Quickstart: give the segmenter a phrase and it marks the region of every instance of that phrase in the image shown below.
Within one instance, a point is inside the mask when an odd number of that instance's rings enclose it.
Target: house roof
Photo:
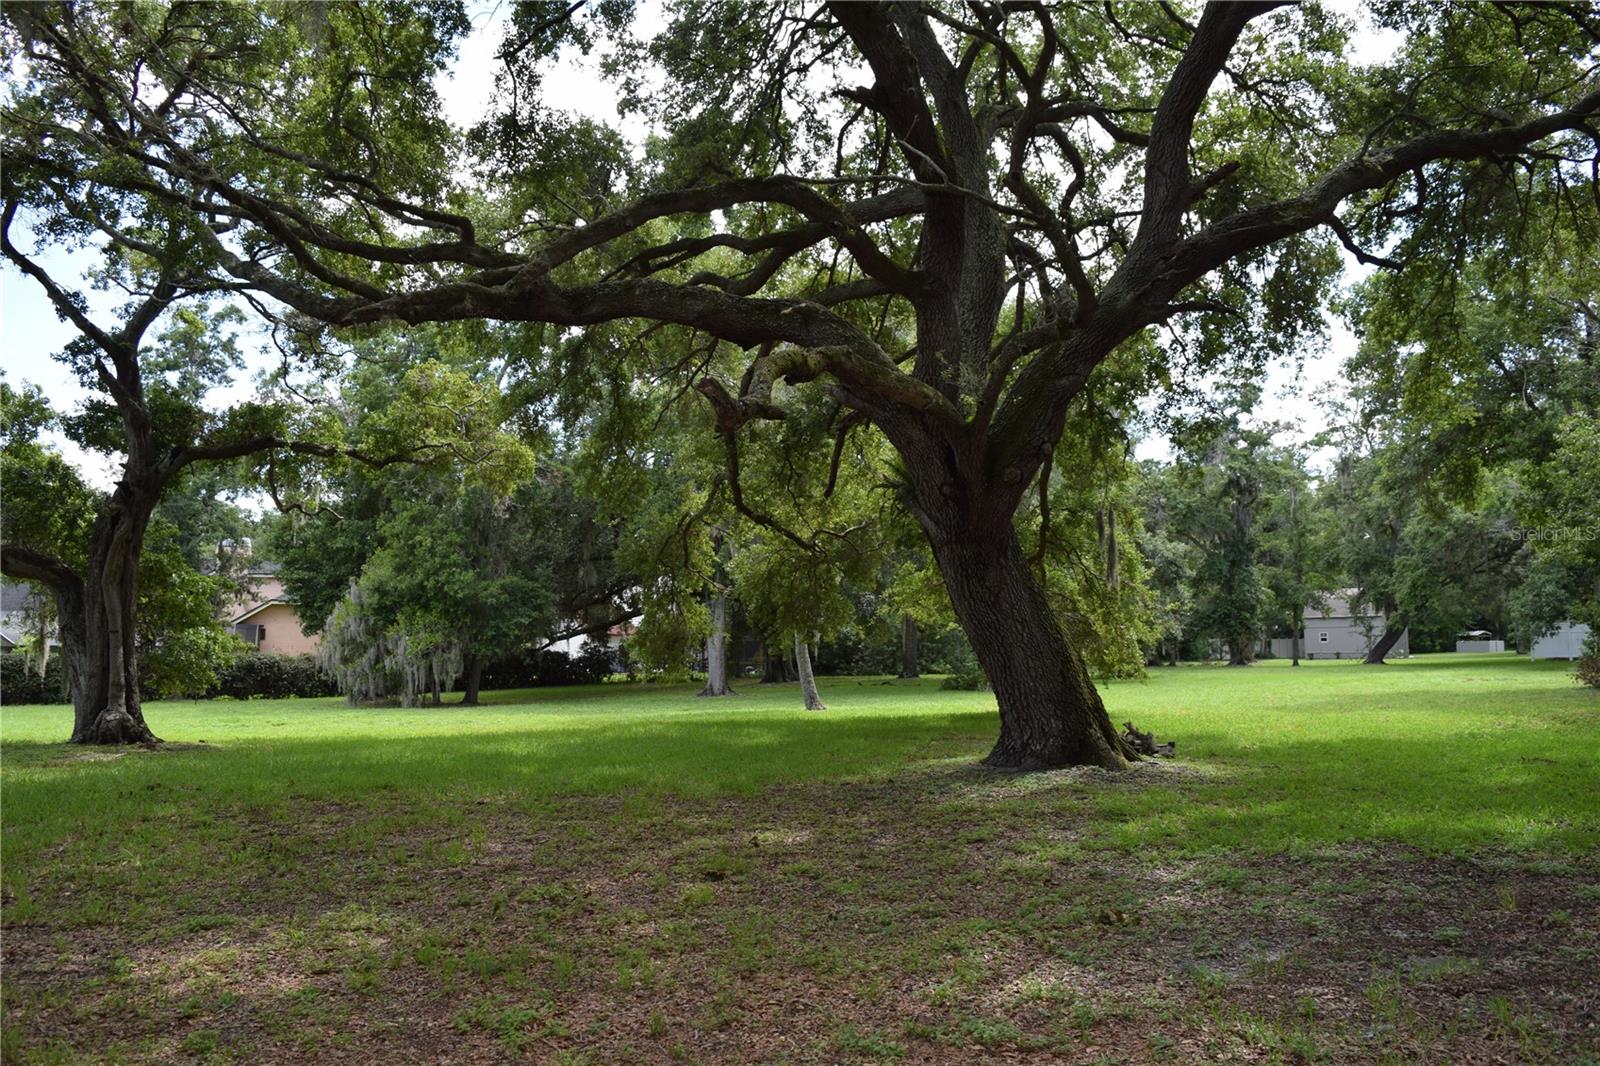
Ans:
[[[275,598],[264,601],[249,608],[230,620],[230,625],[241,623],[270,606],[282,604],[293,608],[293,604],[289,600],[281,598]]]
[[[1356,599],[1357,593],[1355,589],[1342,589],[1327,596],[1325,609],[1309,605],[1304,613],[1307,620],[1321,620],[1363,618],[1383,618],[1382,612],[1368,609],[1362,607],[1352,608],[1351,602]]]
[[[22,611],[42,597],[41,593],[31,585],[20,581],[7,581],[0,585],[0,612],[7,614]]]

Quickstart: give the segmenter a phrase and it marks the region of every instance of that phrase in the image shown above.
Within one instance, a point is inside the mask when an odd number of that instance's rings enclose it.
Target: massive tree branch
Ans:
[[[1275,1],[1268,2],[1208,3],[1193,35],[1165,89],[1153,119],[1145,166],[1143,210],[1136,242],[1137,248],[1160,248],[1176,237],[1183,212],[1192,198],[1188,159],[1196,116],[1240,34],[1249,21],[1282,4]]]
[[[900,214],[913,207],[915,190],[904,190],[861,202],[861,214],[827,199],[801,180],[783,176],[739,180],[651,195],[550,241],[529,257],[512,282],[518,285],[527,285],[584,252],[607,244],[655,219],[681,214],[708,213],[746,203],[777,203],[791,207],[821,227],[852,253],[865,272],[899,292],[915,292],[916,279],[881,251],[863,229],[863,224]]]
[[[40,583],[58,593],[82,595],[83,581],[80,575],[64,562],[46,554],[17,544],[0,544],[0,569],[6,576]]]
[[[1334,220],[1337,207],[1355,193],[1376,189],[1431,162],[1510,155],[1545,137],[1567,130],[1580,130],[1600,109],[1599,89],[1565,109],[1525,123],[1480,131],[1439,131],[1344,161],[1299,195],[1226,217],[1179,241],[1157,257],[1128,257],[1104,290],[1102,308],[1057,344],[1046,348],[1018,374],[996,416],[991,431],[992,465],[1030,468],[1039,447],[1058,436],[1066,407],[1094,369],[1117,345],[1141,329],[1194,306],[1192,302],[1171,302],[1181,290],[1237,256]]]
[[[1568,130],[1581,130],[1600,110],[1600,89],[1581,97],[1572,106],[1528,122],[1485,130],[1445,130],[1426,134],[1394,146],[1365,153],[1341,163],[1301,194],[1221,219],[1177,243],[1147,287],[1171,294],[1236,256],[1320,225],[1333,225],[1336,210],[1343,201],[1360,192],[1382,188],[1407,173],[1438,161],[1479,159],[1514,154],[1545,137]]]

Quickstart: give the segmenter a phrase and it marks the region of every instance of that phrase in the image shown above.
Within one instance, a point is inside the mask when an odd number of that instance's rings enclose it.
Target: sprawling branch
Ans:
[[[174,450],[164,465],[171,474],[196,462],[229,460],[270,451],[283,451],[325,459],[348,458],[375,469],[404,464],[417,464],[429,461],[433,456],[417,453],[435,451],[435,447],[421,446],[418,451],[384,456],[373,455],[363,450],[305,441],[297,441],[275,435],[264,434],[220,443],[194,445]]]
[[[1427,164],[1447,160],[1468,160],[1513,155],[1544,138],[1567,130],[1582,130],[1600,111],[1600,89],[1581,97],[1572,106],[1524,123],[1485,130],[1442,130],[1417,137],[1398,145],[1361,154],[1340,164],[1300,194],[1219,220],[1174,245],[1163,269],[1148,287],[1171,294],[1238,255],[1321,225],[1334,225],[1337,207],[1356,193],[1378,189]]]
[[[56,593],[76,594],[82,596],[83,581],[80,575],[64,562],[46,554],[17,544],[0,544],[0,570],[8,577],[33,581],[46,586]]]
[[[1120,343],[1141,329],[1183,311],[1201,309],[1192,301],[1172,302],[1181,290],[1238,256],[1321,225],[1334,225],[1339,204],[1357,193],[1382,188],[1394,180],[1431,162],[1511,155],[1544,138],[1563,131],[1582,129],[1600,109],[1600,89],[1565,109],[1525,123],[1481,131],[1457,130],[1430,133],[1389,148],[1365,152],[1338,165],[1300,194],[1224,218],[1175,243],[1156,258],[1128,256],[1104,291],[1101,311],[1064,339],[1045,348],[1019,372],[995,418],[991,432],[992,466],[1033,470],[1040,443],[1056,439],[1068,403],[1087,380],[1090,371]],[[1051,344],[1047,329],[1032,339],[1043,345]]]
[[[823,233],[836,239],[854,256],[864,272],[898,292],[915,292],[916,278],[883,253],[862,228],[864,224],[906,212],[915,207],[915,190],[903,190],[861,202],[860,215],[827,199],[802,180],[782,176],[738,180],[646,196],[628,206],[553,239],[531,255],[513,280],[513,285],[527,285],[588,250],[606,245],[654,220],[676,214],[704,214],[748,203],[779,203],[790,207],[824,228]]]
[[[1145,164],[1143,207],[1135,248],[1160,249],[1177,235],[1182,216],[1193,195],[1188,161],[1195,120],[1215,78],[1222,70],[1237,39],[1249,21],[1281,4],[1275,0],[1267,2],[1209,3],[1163,93],[1153,120]]]

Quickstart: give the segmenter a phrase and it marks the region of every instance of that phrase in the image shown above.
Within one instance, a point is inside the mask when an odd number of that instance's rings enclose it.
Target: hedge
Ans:
[[[48,663],[45,676],[41,678],[30,668],[26,657],[18,653],[9,652],[0,655],[0,703],[8,705],[31,704],[57,704],[70,702],[65,686],[60,656],[52,656]]]
[[[312,654],[284,655],[245,652],[221,673],[216,689],[207,695],[245,699],[254,697],[265,698],[324,697],[338,694],[333,681],[324,674]]]
[[[523,652],[486,664],[480,685],[484,690],[600,683],[613,673],[620,672],[617,656],[609,646],[588,640],[581,648],[578,655],[572,656],[558,651]]]

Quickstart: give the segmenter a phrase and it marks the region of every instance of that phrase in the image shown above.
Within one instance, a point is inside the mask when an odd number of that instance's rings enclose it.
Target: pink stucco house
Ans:
[[[275,564],[263,563],[254,565],[245,580],[247,593],[230,613],[228,623],[233,632],[256,650],[268,654],[296,655],[314,652],[320,642],[320,636],[305,633],[293,602],[287,598]]]

